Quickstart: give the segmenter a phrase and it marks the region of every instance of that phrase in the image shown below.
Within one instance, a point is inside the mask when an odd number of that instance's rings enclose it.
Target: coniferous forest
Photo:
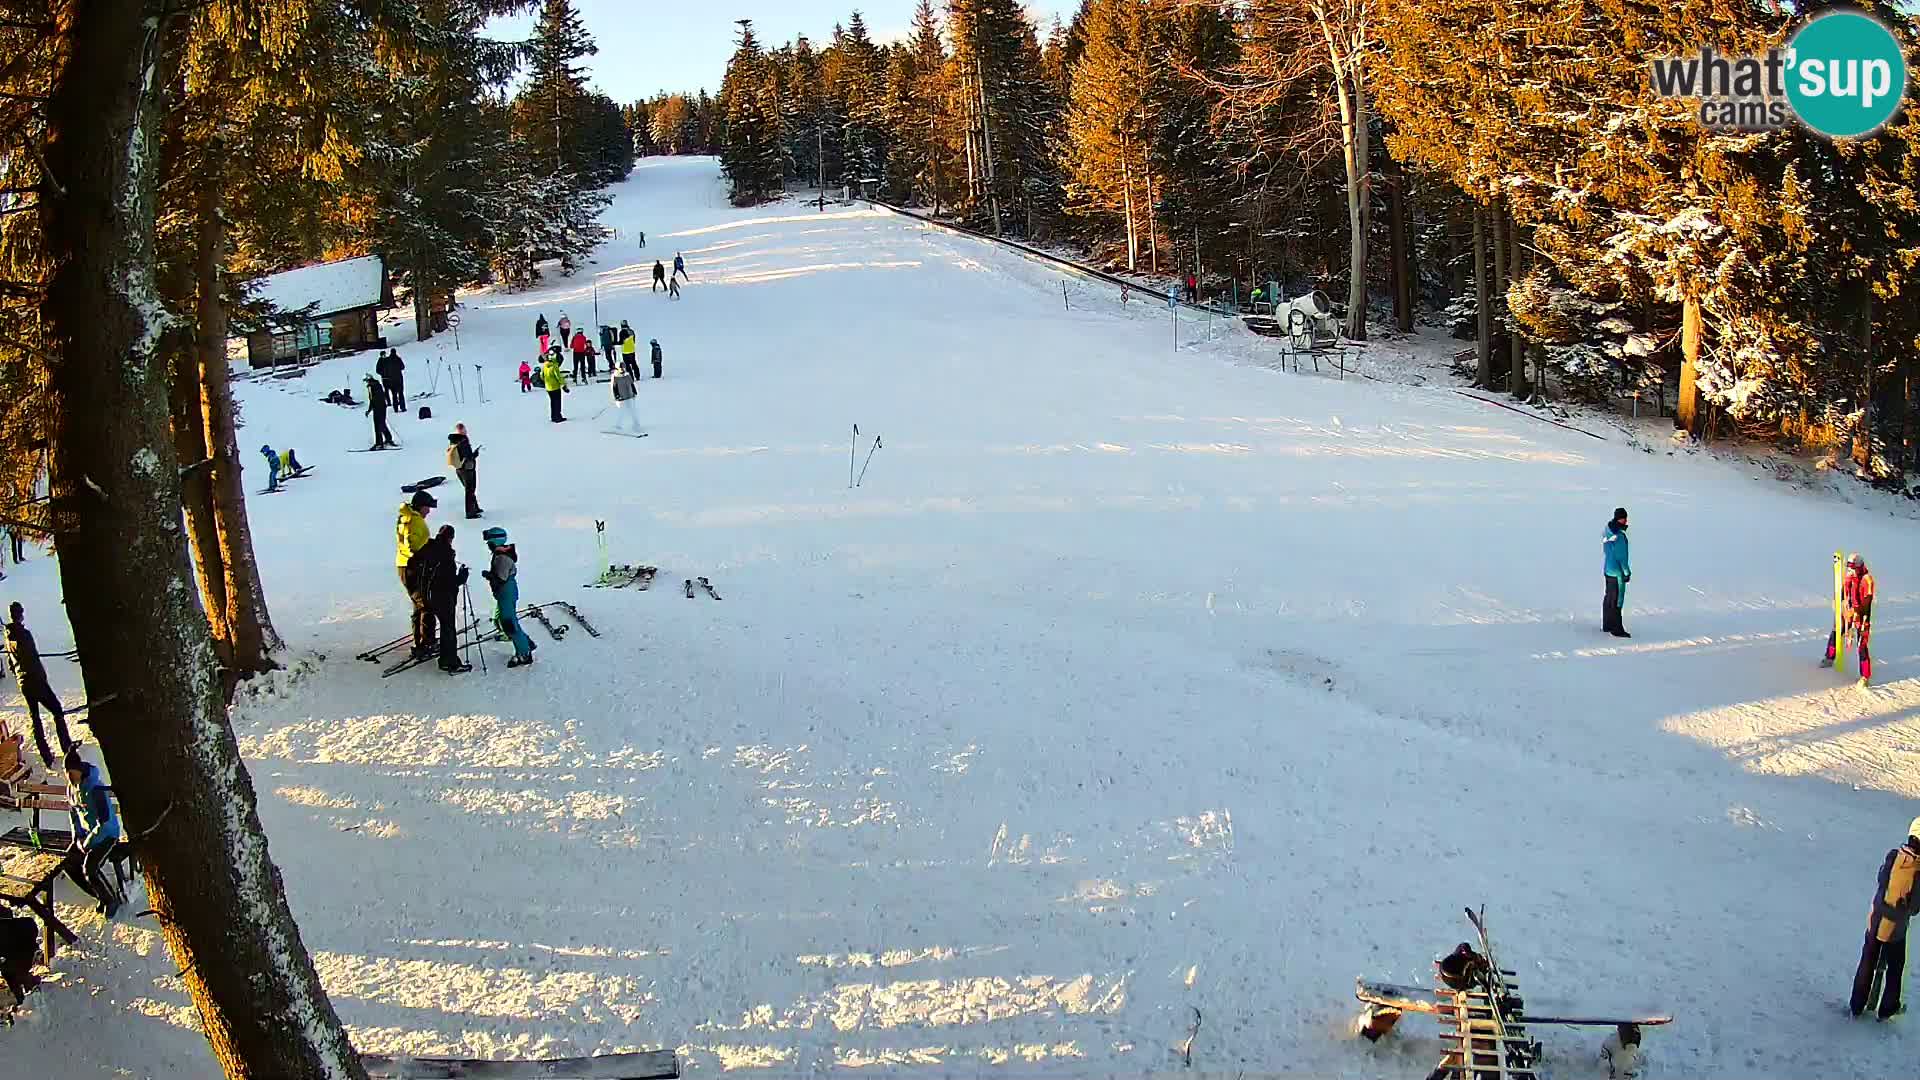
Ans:
[[[1078,246],[1106,265],[1178,277],[1197,272],[1205,301],[1244,303],[1255,283],[1278,282],[1285,298],[1318,289],[1341,311],[1348,339],[1439,324],[1463,341],[1456,364],[1479,385],[1524,398],[1664,402],[1680,427],[1702,440],[1736,435],[1836,450],[1871,479],[1888,482],[1915,468],[1913,374],[1920,310],[1912,277],[1920,234],[1920,129],[1908,108],[1873,138],[1830,141],[1792,125],[1769,132],[1710,132],[1696,123],[1693,103],[1657,97],[1648,77],[1647,57],[1696,53],[1704,43],[1741,56],[1780,42],[1810,9],[1715,1],[1665,5],[1457,0],[1391,5],[1364,0],[1085,0],[1071,20],[1035,25],[1017,0],[921,0],[909,37],[881,46],[856,11],[820,40],[803,34],[776,46],[744,22],[717,102],[720,152],[737,203],[776,198],[792,183],[844,186],[958,219],[989,234]],[[1913,22],[1897,8],[1870,2],[1868,9],[1912,46]]]

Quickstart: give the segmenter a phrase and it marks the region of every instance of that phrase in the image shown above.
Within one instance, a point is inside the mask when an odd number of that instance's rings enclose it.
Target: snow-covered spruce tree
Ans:
[[[216,1058],[228,1077],[267,1080],[356,1080],[366,1076],[305,952],[257,817],[255,795],[227,718],[180,524],[179,464],[169,436],[165,375],[155,347],[169,322],[155,282],[154,221],[160,91],[156,58],[179,46],[172,17],[155,17],[140,0],[96,0],[55,20],[52,79],[44,85],[44,177],[36,213],[45,276],[40,311],[50,349],[47,397],[50,508],[68,617],[85,670],[92,728],[110,769],[128,823],[139,839],[149,899]]]
[[[368,205],[362,219],[367,247],[383,256],[390,275],[412,296],[417,336],[424,341],[434,334],[430,316],[432,298],[485,278],[493,243],[492,227],[505,208],[506,126],[488,99],[510,80],[517,63],[517,46],[486,37],[482,31],[491,19],[523,5],[519,0],[413,0],[412,31],[402,48],[381,51],[387,66],[372,73],[366,87],[374,116],[358,165],[349,172],[349,188]]]
[[[587,133],[594,96],[586,89],[584,59],[597,54],[597,47],[571,0],[543,0],[532,38],[527,45],[527,81],[513,103],[513,131],[535,170],[551,175],[570,174],[591,179],[595,175]]]
[[[777,70],[769,63],[748,20],[739,20],[740,32],[735,52],[728,65],[720,95],[725,132],[720,161],[731,185],[731,200],[737,205],[754,205],[776,196],[782,189],[787,169],[780,127],[780,84]]]

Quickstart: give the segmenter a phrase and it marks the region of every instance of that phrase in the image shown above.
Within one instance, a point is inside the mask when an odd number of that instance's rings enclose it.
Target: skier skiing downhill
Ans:
[[[674,269],[673,272],[674,276],[686,278],[690,282],[690,275],[687,274],[683,257],[681,253],[676,252],[673,265]]]
[[[490,565],[482,575],[492,589],[496,602],[496,621],[503,635],[513,646],[516,655],[507,663],[509,668],[532,664],[535,645],[520,627],[518,616],[517,551],[509,541],[507,530],[496,526],[485,530],[482,535],[491,555]]]
[[[616,415],[614,421],[614,430],[626,428],[638,434],[639,427],[633,412],[632,402],[637,393],[633,376],[625,370],[617,370],[611,382],[611,391]]]
[[[1853,552],[1847,562],[1841,597],[1844,629],[1850,639],[1857,642],[1860,685],[1865,686],[1871,679],[1870,637],[1871,633],[1871,610],[1875,589],[1875,581],[1862,556]],[[1822,667],[1834,666],[1840,642],[1835,631],[1830,631]]]
[[[1631,638],[1623,624],[1623,613],[1628,583],[1631,579],[1628,536],[1628,511],[1623,507],[1616,509],[1603,534],[1605,589],[1603,597],[1603,631],[1617,637]]]
[[[1856,970],[1850,1004],[1851,1015],[1857,1017],[1877,1003],[1870,1000],[1879,973],[1879,997],[1875,1013],[1882,1022],[1903,1011],[1900,1000],[1908,920],[1920,898],[1916,880],[1920,875],[1920,817],[1911,822],[1905,844],[1888,852],[1879,873],[1860,962]]]

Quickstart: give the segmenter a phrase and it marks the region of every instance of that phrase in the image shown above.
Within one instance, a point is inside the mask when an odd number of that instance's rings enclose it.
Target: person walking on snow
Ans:
[[[673,264],[674,268],[673,272],[674,276],[687,278],[690,282],[690,276],[687,274],[683,257],[680,252],[676,252],[675,258]]]
[[[657,292],[665,286],[666,272],[664,264],[657,259],[653,269],[651,291]]]
[[[620,327],[619,346],[622,359],[622,367],[635,379],[639,379],[639,371],[635,357],[637,345],[637,337],[625,319],[621,321]]]
[[[669,298],[676,300],[680,298],[679,278],[676,276],[669,279]]]
[[[626,371],[622,370],[615,373],[611,383],[611,392],[616,414],[614,422],[614,431],[625,427],[638,434],[639,426],[633,412],[632,401],[637,395],[634,378]]]
[[[1871,608],[1876,586],[1874,579],[1861,555],[1853,552],[1848,559],[1842,587],[1843,628],[1849,638],[1857,642],[1860,685],[1866,685],[1871,677],[1870,641],[1871,627]],[[1830,631],[1822,667],[1832,667],[1835,663],[1839,642],[1834,631]]]
[[[464,423],[455,425],[455,431],[448,436],[447,463],[454,471],[465,492],[465,514],[468,519],[480,518],[484,512],[477,502],[476,492],[477,482],[477,450],[471,444]]]
[[[434,647],[436,635],[435,617],[420,583],[415,558],[430,540],[426,517],[437,505],[437,500],[427,491],[417,491],[398,510],[396,528],[398,575],[411,603],[412,655],[414,659],[424,659]]]
[[[550,335],[549,325],[545,316],[542,312],[537,317],[534,331],[536,338],[543,339],[542,351],[545,351],[544,339]]]
[[[64,718],[64,707],[53,692],[33,635],[24,624],[24,607],[15,601],[9,607],[9,620],[5,628],[5,650],[32,723],[37,748],[46,767],[52,769],[55,757],[47,741],[40,713],[42,705],[51,712],[62,754],[71,753],[75,747]]]
[[[404,363],[396,350],[390,350],[376,362],[376,372],[380,375],[382,383],[390,398],[392,407],[396,412],[407,412],[404,396]]]
[[[1860,961],[1856,970],[1849,1006],[1852,1015],[1858,1017],[1875,1004],[1878,1018],[1886,1022],[1901,1011],[1901,986],[1905,957],[1908,920],[1920,898],[1916,880],[1920,875],[1920,817],[1911,821],[1905,842],[1887,853],[1879,872]],[[1879,993],[1878,1003],[1871,1001],[1877,977]]]
[[[532,367],[527,361],[523,360],[519,369],[519,376],[522,393],[532,392]]]
[[[558,336],[562,342],[570,341],[572,334],[572,324],[569,316],[563,311],[560,316],[557,324]]]
[[[646,245],[646,235],[644,231],[638,231],[637,236],[639,249],[644,249]]]
[[[123,836],[120,820],[95,766],[81,758],[76,751],[68,751],[64,763],[68,787],[69,814],[73,840],[61,867],[73,882],[97,903],[96,910],[110,920],[118,913],[119,891],[106,879],[105,867]]]
[[[663,354],[662,349],[657,339],[650,339],[651,355],[651,360],[653,371],[652,378],[659,379],[663,377]]]
[[[556,349],[549,353],[542,369],[543,384],[548,394],[550,403],[550,421],[554,423],[564,422],[565,418],[562,412],[561,397],[563,392],[568,392],[566,376],[560,366],[560,354]]]
[[[378,450],[397,445],[394,440],[386,422],[387,402],[386,392],[376,376],[369,374],[365,381],[369,401],[366,411],[373,419],[375,441],[370,449]]]
[[[1617,637],[1631,638],[1623,624],[1623,614],[1628,584],[1631,579],[1628,535],[1628,514],[1625,508],[1616,509],[1603,534],[1605,589],[1603,600],[1603,631]]]
[[[446,674],[460,674],[471,670],[471,666],[463,662],[458,654],[460,632],[456,609],[461,589],[468,580],[468,568],[457,564],[453,544],[455,529],[450,525],[443,525],[418,554],[421,584],[430,610],[439,623],[438,666]]]
[[[483,531],[482,537],[491,555],[489,568],[483,571],[483,578],[488,582],[496,601],[496,622],[502,634],[513,646],[516,655],[508,662],[509,669],[533,663],[534,644],[520,626],[517,610],[518,591],[517,576],[517,551],[509,541],[507,531],[499,526]]]

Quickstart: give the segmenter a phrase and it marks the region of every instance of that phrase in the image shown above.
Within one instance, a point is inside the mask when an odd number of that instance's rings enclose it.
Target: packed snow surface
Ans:
[[[1377,1048],[1351,1038],[1354,976],[1426,983],[1433,957],[1471,935],[1460,908],[1485,903],[1502,959],[1537,996],[1657,1005],[1678,1018],[1646,1039],[1662,1076],[1910,1076],[1920,1035],[1843,1015],[1879,861],[1920,807],[1914,525],[1904,516],[1797,491],[1726,458],[1642,452],[1434,388],[1278,370],[1269,340],[1187,321],[1176,352],[1167,309],[869,206],[729,208],[712,160],[649,159],[619,188],[597,264],[528,292],[466,295],[459,333],[412,345],[411,322],[390,318],[415,412],[392,417],[401,452],[370,454],[367,418],[319,397],[360,384],[373,356],[325,362],[301,378],[242,382],[243,446],[293,447],[316,473],[249,504],[276,624],[291,643],[290,669],[253,689],[233,714],[295,914],[335,1005],[363,1051],[515,1057],[674,1047],[695,1074],[1127,1075],[1178,1072],[1191,1033],[1192,1074],[1419,1078],[1440,1056],[1433,1025],[1415,1016]],[[481,523],[461,519],[455,481],[437,490],[482,606],[480,524],[506,526],[519,547],[523,601],[572,600],[602,632],[553,640],[535,623],[538,664],[448,677],[427,666],[388,679],[353,655],[404,631],[392,531],[402,483],[440,474],[454,420],[480,444]],[[151,918],[103,923],[63,884],[62,911],[81,932],[0,1050],[19,1076],[206,1078],[215,1069]],[[662,342],[666,378],[639,386],[645,440],[609,436],[605,383],[573,389],[562,426],[515,379],[539,314],[590,325],[598,318]],[[1880,580],[1874,689],[1821,669],[1835,548],[1865,553]],[[1614,505],[1632,510],[1631,641],[1600,635],[1601,531]],[[32,560],[6,580],[50,650],[67,647],[51,560]],[[1544,1029],[1557,1077],[1594,1077],[1601,1030]],[[596,590],[595,520],[606,522],[612,561],[661,567],[651,591]],[[682,251],[691,277],[680,301],[649,291],[651,264]],[[683,596],[682,580],[705,575],[725,599]]]

